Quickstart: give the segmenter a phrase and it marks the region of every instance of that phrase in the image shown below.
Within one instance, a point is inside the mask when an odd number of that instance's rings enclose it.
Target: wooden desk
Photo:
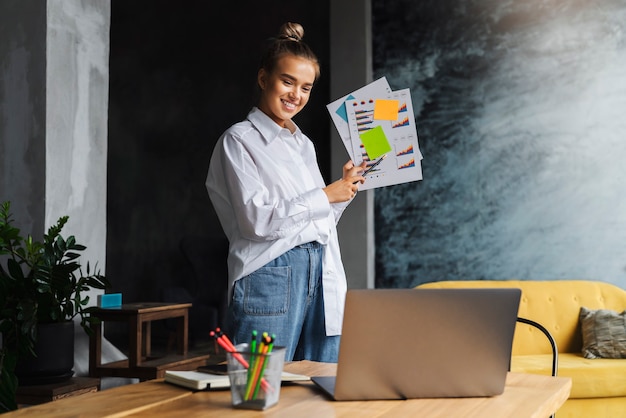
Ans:
[[[284,416],[311,417],[337,416],[348,417],[389,417],[416,416],[430,418],[450,417],[481,418],[487,417],[526,418],[532,417],[545,418],[557,411],[569,396],[572,380],[567,378],[515,373],[509,373],[504,394],[488,398],[420,399],[397,401],[336,402],[328,400],[313,383],[306,382],[283,386],[278,405],[262,412],[236,409],[232,408],[229,390],[192,392],[157,380],[125,386],[36,406],[8,413],[2,416],[8,418],[24,416],[45,416],[51,418],[73,416],[105,417],[162,417],[183,416],[187,418],[198,417],[253,417],[264,416],[275,417]],[[325,364],[305,361],[287,364],[285,369],[291,372],[311,375],[334,374],[335,364]]]
[[[34,405],[89,393],[100,391],[100,378],[78,377],[72,377],[66,381],[57,383],[44,384],[40,385],[23,386],[17,387],[16,398],[18,404],[29,405]]]
[[[102,328],[101,324],[92,325],[93,334],[90,338],[89,363],[89,374],[93,377],[134,377],[144,380],[163,378],[166,370],[193,370],[205,364],[210,355],[188,356],[188,309],[193,305],[189,303],[178,304],[170,303],[158,303],[136,303],[124,304],[119,307],[107,308],[101,308],[91,313],[103,322],[110,321],[126,322],[128,326],[129,338],[129,349],[128,360],[119,361],[105,364],[101,363],[102,335]],[[177,319],[176,333],[177,337],[177,355],[158,358],[151,358],[151,320]]]

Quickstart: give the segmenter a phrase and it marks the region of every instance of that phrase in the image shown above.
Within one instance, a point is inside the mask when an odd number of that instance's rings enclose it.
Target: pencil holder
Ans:
[[[247,344],[237,345],[237,351],[227,353],[227,368],[230,381],[232,404],[235,408],[263,410],[278,403],[281,385],[281,377],[284,365],[285,347],[276,347],[269,353],[262,354],[257,352],[250,352]]]

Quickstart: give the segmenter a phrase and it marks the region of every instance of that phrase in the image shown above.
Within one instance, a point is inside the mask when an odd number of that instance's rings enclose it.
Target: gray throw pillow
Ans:
[[[591,310],[581,306],[579,317],[581,325],[583,345],[582,350],[583,357],[590,359],[603,358],[609,358],[613,359],[626,358],[626,311],[620,313],[610,310],[605,309]]]

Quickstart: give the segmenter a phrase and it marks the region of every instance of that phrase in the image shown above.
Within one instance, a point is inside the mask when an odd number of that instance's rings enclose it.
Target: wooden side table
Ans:
[[[18,404],[25,405],[34,405],[88,393],[97,392],[100,388],[100,379],[87,377],[73,377],[63,382],[26,386],[18,386],[16,393],[16,400]]]
[[[188,311],[192,304],[158,303],[136,303],[124,304],[118,307],[96,309],[92,314],[103,322],[110,321],[127,322],[129,331],[129,351],[128,360],[119,361],[105,364],[101,363],[102,337],[102,324],[92,325],[93,334],[90,338],[89,369],[90,376],[97,377],[128,377],[146,380],[164,377],[166,370],[194,370],[198,367],[206,364],[209,355],[188,356]],[[177,318],[176,334],[177,346],[177,354],[154,359],[151,357],[151,321],[169,319]]]

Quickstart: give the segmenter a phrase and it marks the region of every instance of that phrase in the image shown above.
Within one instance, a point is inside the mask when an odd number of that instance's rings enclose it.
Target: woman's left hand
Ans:
[[[322,190],[326,193],[330,203],[335,203],[344,202],[354,198],[358,190],[358,183],[364,183],[365,179],[362,175],[358,174],[364,171],[366,164],[364,161],[360,166],[356,166],[350,161],[343,166],[343,175],[342,179],[335,181]]]
[[[348,179],[357,176],[361,173],[365,171],[367,164],[364,160],[360,165],[356,166],[352,161],[348,161],[343,167],[343,179]],[[366,179],[361,176],[362,178],[358,180],[362,185]]]

